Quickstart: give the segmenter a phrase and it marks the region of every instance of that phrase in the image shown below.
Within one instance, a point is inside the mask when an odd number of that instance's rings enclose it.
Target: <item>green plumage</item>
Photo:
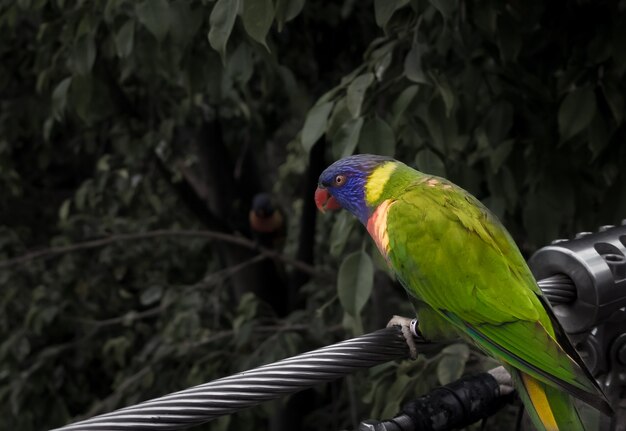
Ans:
[[[562,391],[572,394],[606,412],[610,412],[607,402],[559,327],[553,324],[551,312],[515,243],[500,223],[479,201],[462,189],[442,178],[426,176],[396,161],[398,165],[388,180],[374,207],[386,200],[392,201],[387,213],[388,261],[407,291],[416,298],[421,330],[425,337],[437,339],[454,330],[472,341],[483,350],[513,369],[529,375],[546,385],[548,398],[558,424],[577,422],[576,428],[581,428],[570,399]],[[523,385],[518,385],[518,390],[525,392]]]

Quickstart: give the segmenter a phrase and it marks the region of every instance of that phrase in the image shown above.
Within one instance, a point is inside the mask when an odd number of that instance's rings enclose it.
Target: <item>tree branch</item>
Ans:
[[[310,264],[291,258],[273,250],[260,246],[256,242],[240,236],[213,231],[203,230],[156,230],[140,233],[118,234],[103,238],[81,242],[64,246],[57,246],[33,251],[11,259],[0,261],[0,269],[23,264],[32,260],[51,257],[62,254],[88,249],[97,248],[118,242],[166,237],[186,237],[211,241],[220,241],[256,251],[261,255],[271,259],[280,261],[302,272],[312,275],[319,275],[320,271]]]
[[[86,325],[93,326],[97,328],[101,328],[107,326],[111,326],[128,322],[133,322],[139,320],[146,319],[160,314],[165,308],[162,304],[144,311],[138,312],[133,310],[128,312],[123,315],[107,319],[101,320],[67,317],[66,319],[69,321]]]

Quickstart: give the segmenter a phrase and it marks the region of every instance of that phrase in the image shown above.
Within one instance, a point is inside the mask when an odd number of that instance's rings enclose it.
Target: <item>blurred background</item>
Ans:
[[[333,160],[358,151],[391,155],[423,171],[447,177],[473,193],[499,216],[526,255],[554,239],[626,218],[626,155],[624,116],[626,53],[626,1],[516,1],[392,0],[327,2],[298,0],[94,0],[4,0],[0,2],[0,422],[3,429],[41,430],[104,412],[303,352],[384,326],[392,314],[412,315],[404,293],[389,275],[372,242],[348,214],[317,215],[312,197],[319,173]],[[460,343],[431,357],[389,364],[199,427],[208,430],[348,429],[367,417],[392,417],[403,400],[493,364]],[[498,429],[514,420],[517,411],[511,407],[487,422],[486,429]]]

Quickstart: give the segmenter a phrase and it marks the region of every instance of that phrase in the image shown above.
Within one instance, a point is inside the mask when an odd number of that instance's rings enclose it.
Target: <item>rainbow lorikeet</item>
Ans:
[[[249,225],[252,233],[262,246],[270,248],[281,248],[286,236],[286,226],[285,217],[282,211],[276,204],[271,195],[267,193],[259,193],[254,196],[249,214]]]
[[[367,229],[392,270],[413,299],[419,319],[419,329],[425,338],[433,340],[462,336],[499,361],[507,368],[534,424],[540,430],[584,430],[571,396],[578,398],[607,414],[613,414],[610,405],[599,387],[572,346],[539,288],[519,250],[506,230],[493,214],[472,195],[444,178],[425,174],[391,158],[373,155],[356,155],[336,161],[321,174],[315,196],[316,204],[321,211],[343,208],[355,215]]]

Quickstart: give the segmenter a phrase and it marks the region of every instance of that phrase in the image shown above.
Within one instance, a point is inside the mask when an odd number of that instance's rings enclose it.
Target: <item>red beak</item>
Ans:
[[[337,200],[324,188],[318,187],[315,192],[315,199],[316,205],[320,212],[324,213],[328,210],[337,210],[341,208],[341,207]]]

